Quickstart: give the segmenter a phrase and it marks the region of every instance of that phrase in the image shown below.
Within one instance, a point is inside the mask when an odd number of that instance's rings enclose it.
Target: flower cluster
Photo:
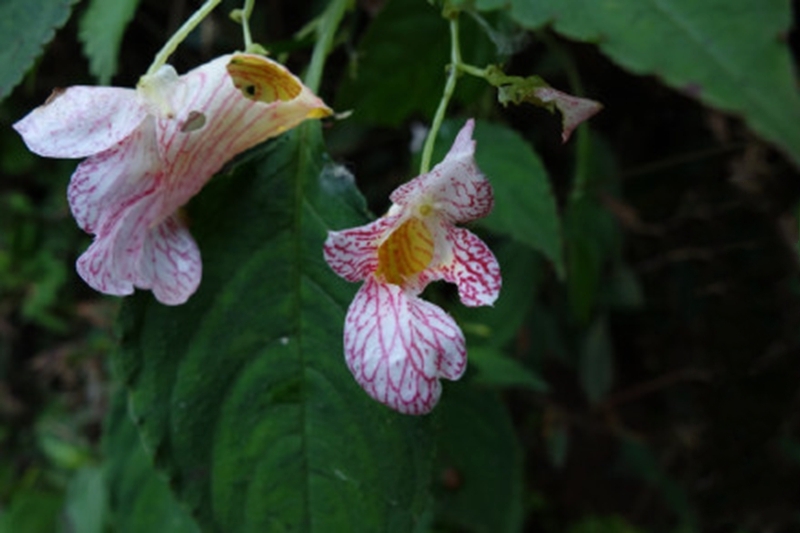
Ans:
[[[95,236],[92,246],[77,260],[77,272],[91,286],[104,294],[129,295],[135,288],[150,289],[160,302],[171,305],[184,303],[195,291],[201,279],[201,255],[178,210],[208,182],[231,157],[310,118],[320,118],[332,113],[328,107],[284,67],[265,57],[252,54],[224,55],[181,76],[168,64],[153,74],[142,78],[136,89],[77,86],[55,91],[48,101],[14,125],[31,151],[45,157],[86,158],[77,168],[69,184],[68,197],[73,215],[81,228]]]
[[[464,336],[457,324],[444,310],[418,297],[430,282],[442,279],[457,285],[460,299],[467,306],[491,305],[497,298],[501,284],[499,265],[491,251],[476,235],[454,225],[486,216],[493,208],[492,188],[474,161],[475,142],[472,138],[474,123],[471,119],[461,130],[444,160],[430,171],[397,188],[391,196],[393,204],[386,215],[365,226],[330,233],[324,246],[325,259],[334,271],[348,281],[365,281],[347,311],[344,334],[345,359],[356,380],[373,398],[403,413],[426,414],[436,405],[441,393],[440,378],[459,380],[466,367],[466,353]]]
[[[78,273],[91,287],[110,295],[129,295],[137,288],[151,290],[158,301],[170,305],[182,304],[198,289],[202,268],[199,250],[179,211],[233,156],[308,119],[328,116],[332,111],[291,73],[270,59],[254,54],[224,55],[181,76],[168,64],[141,79],[136,89],[76,86],[54,92],[46,103],[13,125],[32,152],[48,157],[86,158],[75,170],[68,188],[69,205],[79,226],[95,238],[77,262]],[[444,160],[435,168],[393,191],[392,206],[386,215],[366,226],[330,233],[324,245],[324,257],[335,272],[349,281],[365,280],[348,310],[344,330],[345,359],[357,382],[375,399],[405,414],[429,413],[441,396],[440,378],[458,379],[466,369],[465,338],[455,321],[442,309],[418,297],[428,284],[439,279],[456,284],[461,301],[468,306],[492,305],[502,285],[498,263],[488,247],[472,233],[454,225],[486,216],[493,206],[492,188],[475,163],[472,119],[462,129]]]

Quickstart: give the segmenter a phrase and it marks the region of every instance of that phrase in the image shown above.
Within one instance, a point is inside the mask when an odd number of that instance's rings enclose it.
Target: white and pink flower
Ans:
[[[324,247],[324,258],[335,272],[348,281],[365,281],[347,311],[344,332],[344,346],[346,362],[358,383],[375,399],[403,413],[424,415],[435,406],[441,394],[440,378],[458,380],[466,369],[466,348],[463,334],[453,318],[440,308],[418,297],[429,282],[442,279],[456,284],[461,302],[469,306],[492,305],[497,298],[501,284],[500,270],[496,259],[485,243],[472,233],[454,225],[486,216],[493,207],[493,193],[489,183],[479,170],[474,159],[475,142],[472,138],[474,123],[471,119],[461,130],[445,159],[433,169],[396,189],[391,196],[393,204],[385,216],[365,226],[330,233]]]
[[[199,286],[202,267],[200,253],[178,210],[208,182],[233,156],[310,118],[329,116],[330,109],[282,65],[261,56],[250,54],[224,55],[181,76],[169,65],[164,66],[154,74],[143,77],[136,89],[77,86],[55,91],[48,101],[14,125],[31,151],[44,157],[85,158],[73,174],[68,191],[69,206],[80,227],[95,236],[93,243],[77,262],[77,271],[88,284],[100,292],[115,295],[130,295],[135,288],[150,289],[160,302],[171,305],[184,303]]]

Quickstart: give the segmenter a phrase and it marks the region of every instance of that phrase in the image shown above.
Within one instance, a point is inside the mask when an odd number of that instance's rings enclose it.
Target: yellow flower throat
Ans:
[[[410,277],[424,270],[429,266],[434,254],[434,241],[432,233],[421,219],[415,217],[411,217],[397,228],[390,235],[378,248],[378,266],[376,274],[391,284],[401,285]]]

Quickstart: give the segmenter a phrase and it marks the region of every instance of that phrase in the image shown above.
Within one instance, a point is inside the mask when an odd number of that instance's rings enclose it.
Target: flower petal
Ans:
[[[71,179],[68,189],[68,201],[74,217],[81,228],[90,233],[96,233],[104,220],[121,216],[122,212],[143,196],[152,194],[157,184],[156,180],[159,164],[158,154],[155,145],[155,133],[152,120],[147,120],[117,146],[88,158],[78,166]]]
[[[137,101],[135,91],[131,89],[104,87],[75,86],[64,90],[56,90],[45,104],[35,109],[13,126],[21,135],[29,149],[40,156],[67,158],[81,158],[106,150],[124,139],[140,125],[147,112]]]
[[[95,290],[109,295],[124,296],[133,293],[137,269],[145,238],[142,230],[145,226],[142,222],[142,213],[146,205],[142,200],[132,207],[120,212],[111,220],[107,220],[91,245],[78,259],[76,265],[77,272],[85,282]]]
[[[369,276],[348,309],[345,325],[344,340],[346,361],[356,380],[371,397],[398,411],[407,414],[425,414],[437,404],[441,391],[440,378],[459,379],[466,368],[466,352],[463,334],[453,319],[442,309],[406,292],[399,286],[380,282],[373,276]]]
[[[151,289],[156,299],[165,305],[178,305],[184,303],[196,290],[200,283],[202,272],[202,264],[199,250],[196,243],[187,229],[180,221],[177,215],[173,215],[156,227],[150,230],[144,243],[135,282],[136,288]]]
[[[421,205],[426,203],[430,204],[450,222],[464,222],[484,217],[489,214],[493,206],[493,192],[490,184],[478,168],[474,158],[475,142],[472,138],[474,120],[470,119],[460,131],[445,159],[433,168],[428,174],[424,174],[397,188],[391,195],[391,199],[394,203],[410,207]]]
[[[487,245],[477,236],[465,229],[452,226],[444,227],[446,245],[440,247],[447,250],[440,259],[438,266],[431,268],[426,274],[429,278],[420,281],[423,285],[435,279],[443,279],[457,285],[460,300],[465,305],[473,307],[493,304],[498,297],[502,282],[499,263]]]
[[[149,195],[138,199],[135,203],[104,223],[91,246],[77,261],[77,271],[84,281],[97,291],[112,295],[121,296],[132,294],[134,287],[152,290],[157,300],[168,305],[182,304],[194,293],[200,282],[202,268],[199,250],[194,240],[175,214],[158,223],[153,223],[162,211],[157,196]]]
[[[232,157],[266,140],[293,128],[308,118],[318,118],[331,113],[327,106],[284,67],[265,57],[250,54],[224,55],[181,75],[167,90],[156,87],[169,102],[170,114],[159,114],[156,122],[158,145],[165,163],[167,183],[187,199],[193,195]],[[289,100],[276,99],[270,102],[254,99],[235,86],[227,67],[230,61],[241,56],[269,71],[271,78],[286,78],[282,81],[300,89],[297,95]]]
[[[361,280],[375,272],[378,266],[378,255],[377,251],[380,244],[399,222],[401,214],[384,216],[367,225],[340,231],[329,231],[323,250],[324,256],[326,261],[334,272],[345,279],[352,282]]]

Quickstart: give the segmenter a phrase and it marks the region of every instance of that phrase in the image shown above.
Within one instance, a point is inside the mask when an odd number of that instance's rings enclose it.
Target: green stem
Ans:
[[[430,169],[430,163],[435,142],[437,136],[445,115],[450,100],[454,92],[456,85],[459,71],[467,65],[462,65],[460,47],[458,17],[456,13],[450,20],[451,52],[451,62],[443,94],[433,120],[430,130],[426,139],[422,154],[420,170],[420,174],[426,174]]]
[[[332,47],[336,32],[340,23],[351,3],[351,0],[331,0],[328,6],[319,19],[317,27],[317,40],[314,47],[309,68],[305,78],[305,85],[309,87],[314,93],[318,93],[326,58]]]
[[[167,42],[157,54],[153,62],[147,71],[145,75],[148,76],[155,74],[167,61],[169,57],[195,27],[201,23],[208,15],[222,0],[207,0],[170,38]]]
[[[245,0],[245,3],[241,13],[241,21],[243,32],[244,43],[246,52],[250,52],[253,47],[253,43],[249,25],[249,20],[252,14],[254,4],[254,0]]]
[[[458,65],[458,69],[463,72],[482,79],[487,80],[487,69],[483,69],[476,67],[472,65],[462,63]]]

